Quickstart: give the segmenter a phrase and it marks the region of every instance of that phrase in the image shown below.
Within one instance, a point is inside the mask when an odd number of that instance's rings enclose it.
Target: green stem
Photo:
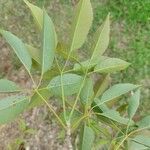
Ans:
[[[78,93],[76,97],[75,102],[71,111],[70,116],[69,114],[69,119],[71,119],[76,106],[81,92],[83,86],[86,78],[86,75],[85,75],[82,82]]]
[[[86,115],[82,116],[79,120],[78,119],[74,125],[73,124],[72,130],[74,130],[79,123],[86,118],[90,116],[89,115]]]
[[[66,126],[65,125],[57,114],[53,108],[46,100],[38,91],[36,88],[35,91],[41,98],[46,104],[50,110],[54,115],[60,123],[64,128],[65,130],[66,128]]]
[[[62,95],[63,109],[65,121],[67,122],[66,117],[66,106],[65,102],[64,89],[62,78],[63,75],[61,71],[61,85]]]

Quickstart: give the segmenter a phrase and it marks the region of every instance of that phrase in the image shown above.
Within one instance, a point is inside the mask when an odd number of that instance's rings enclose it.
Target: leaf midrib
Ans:
[[[29,100],[27,99],[31,97],[26,97],[21,100],[14,103],[11,103],[9,106],[1,108],[0,111],[2,111],[6,109],[11,107],[12,106],[22,102],[26,100]]]
[[[45,52],[45,20],[46,18],[44,17],[48,17],[46,15],[48,14],[45,12],[43,12],[43,46],[42,59],[42,75],[40,76],[43,76],[44,72],[45,64],[45,58],[44,60],[45,54],[44,56]],[[41,78],[42,78],[43,77],[41,77]]]
[[[124,64],[126,65],[121,64],[123,65],[118,65],[110,67],[106,67],[102,69],[98,69],[93,71],[95,72],[100,71],[106,69],[110,69],[108,68],[113,69],[117,67],[129,67],[127,66],[131,64],[129,63]]]
[[[106,100],[101,102],[101,99],[100,102],[101,105],[109,101],[117,98],[123,95],[128,93],[129,92],[134,90],[138,88],[140,86],[138,86],[134,88],[133,89],[128,91],[123,94],[121,94],[112,98]]]
[[[60,83],[59,85],[53,86],[47,86],[48,90],[50,88],[55,88],[63,86],[62,85]],[[75,83],[67,84],[63,84],[64,87],[65,86],[78,84],[76,81]]]

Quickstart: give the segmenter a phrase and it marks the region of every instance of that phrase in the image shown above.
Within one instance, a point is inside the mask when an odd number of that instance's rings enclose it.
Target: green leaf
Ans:
[[[150,138],[146,136],[141,135],[137,135],[135,138],[131,139],[130,144],[130,148],[129,146],[130,150],[132,149],[133,150],[138,150],[136,149],[142,150],[150,148]]]
[[[105,104],[99,105],[100,98],[99,100],[99,98],[95,98],[93,104],[93,106],[91,106],[96,108],[94,110],[99,113],[105,112],[110,110],[109,109],[107,105]]]
[[[113,100],[125,94],[138,88],[139,86],[140,85],[135,85],[128,83],[125,83],[121,84],[117,84],[111,87],[107,90],[105,91],[101,98],[100,103],[102,104],[109,101]]]
[[[0,124],[3,124],[13,120],[14,119],[21,113],[26,109],[29,103],[29,98],[25,97],[27,96],[20,95],[22,96],[12,96],[5,98],[1,100],[0,101]]]
[[[91,98],[92,98],[94,93],[93,88],[93,81],[89,78],[87,78],[83,87],[81,91],[80,96],[81,102],[85,105],[86,105],[90,106],[91,104]]]
[[[4,79],[0,79],[0,93],[3,92],[1,93],[5,92],[3,93],[8,92],[17,92],[22,90],[18,87],[20,86],[17,86],[14,82]]]
[[[96,98],[92,104],[92,107],[94,107],[93,111],[94,109],[94,112],[99,113],[96,115],[101,122],[108,125],[112,125],[111,121],[113,120],[107,118],[107,117],[99,115],[104,112],[109,111],[109,109],[106,104],[103,104],[99,106],[98,103],[99,105],[99,99]]]
[[[29,107],[29,109],[40,106],[43,104],[44,104],[44,103],[40,96],[36,93],[31,97],[31,99],[29,105],[28,109]],[[52,93],[47,89],[42,89],[37,91],[42,95],[42,97],[48,101],[49,99],[52,95]]]
[[[92,7],[90,1],[91,0],[80,0],[75,11],[75,15],[73,21],[71,33],[72,33],[70,39],[71,39],[70,43],[71,51],[74,50],[75,50],[81,47],[84,42],[86,38],[92,23],[93,17]]]
[[[106,58],[104,59],[98,63],[94,69],[94,72],[105,73],[114,73],[114,72],[123,70],[127,68],[127,67],[131,64],[123,60],[116,58]]]
[[[101,114],[101,115],[106,117],[121,124],[127,125],[129,123],[129,119],[127,118],[121,117],[119,113],[120,112],[118,112],[114,110],[110,110],[108,111],[107,111]],[[130,124],[133,124],[133,121],[131,121]]]
[[[74,74],[64,74],[62,77],[62,83],[61,81],[61,77],[60,75],[53,78],[50,82],[47,88],[55,95],[57,96],[61,96],[62,94],[62,85],[64,90],[64,95],[67,96],[72,95],[78,92],[82,82],[83,78],[81,76]]]
[[[42,60],[42,75],[51,68],[53,63],[55,50],[56,48],[56,34],[54,26],[52,21],[46,12],[44,11],[43,32],[43,45]]]
[[[93,128],[91,128],[86,125],[85,124],[82,130],[80,142],[80,146],[79,150],[91,150],[92,148],[92,147],[95,137],[94,131],[91,129]]]
[[[96,98],[102,95],[103,93],[108,87],[110,83],[110,75],[109,74],[105,76],[103,76],[105,77],[101,79],[103,80],[99,82],[99,81],[100,80],[96,81],[95,88],[95,96]]]
[[[129,124],[129,125],[133,124],[133,121],[130,121],[130,123],[129,122],[129,118],[125,118],[121,116],[120,117],[120,113],[118,111],[110,109],[108,107],[106,104],[98,105],[99,104],[99,100],[97,97],[94,101],[94,104],[98,106],[96,107],[95,107],[94,111],[95,111],[99,113],[100,113],[99,118],[103,121],[108,123],[109,125],[111,122],[110,123],[108,119],[105,119],[108,118],[113,121],[117,122],[124,125],[127,125],[129,123]],[[105,117],[105,118],[100,117],[102,116]]]
[[[1,30],[0,31],[0,32],[3,36],[13,49],[16,54],[24,66],[29,73],[31,68],[32,62],[32,61],[29,53],[27,49],[26,48],[26,47],[22,41],[17,37],[11,33],[7,31]]]
[[[43,24],[43,13],[42,9],[41,9],[38,7],[32,4],[26,0],[24,0],[24,1],[31,11],[31,12],[36,23],[39,29],[42,30]]]
[[[137,90],[131,97],[129,101],[128,110],[128,115],[131,120],[132,118],[135,114],[139,106],[140,94],[140,90]]]
[[[140,120],[137,124],[139,128],[150,128],[150,115],[147,116]]]
[[[39,49],[35,48],[32,46],[28,44],[26,44],[27,49],[29,53],[33,60],[34,59],[37,63],[41,64],[41,53]]]
[[[108,46],[109,42],[110,27],[109,14],[108,15],[105,21],[102,25],[97,31],[93,39],[94,39],[93,42],[93,48],[92,46],[93,52],[92,61],[96,59],[96,60],[104,53]]]
[[[150,150],[146,148],[148,147],[144,147],[146,146],[140,144],[133,141],[129,142],[129,144],[128,149],[131,150]]]

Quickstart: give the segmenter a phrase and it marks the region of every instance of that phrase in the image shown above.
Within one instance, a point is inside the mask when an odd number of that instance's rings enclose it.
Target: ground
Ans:
[[[142,89],[141,106],[139,110],[141,115],[150,114],[150,107],[149,103],[150,95],[150,12],[149,14],[150,2],[147,0],[133,0],[132,2],[129,0],[91,0],[94,10],[94,23],[89,35],[91,40],[93,34],[109,12],[111,13],[111,39],[109,48],[106,52],[111,56],[121,58],[128,61],[132,64],[127,71],[122,73],[113,75],[114,82],[130,82],[142,85]],[[26,113],[24,113],[21,120],[19,119],[10,124],[0,127],[0,149],[4,150],[10,147],[14,149],[23,142],[26,142],[26,146],[30,149],[34,150],[39,149],[59,149],[63,146],[66,147],[62,141],[63,133],[60,133],[59,126],[56,125],[56,122],[51,120],[52,116],[49,113],[47,107],[41,107]],[[17,35],[26,42],[34,45],[39,46],[39,36],[35,27],[30,13],[24,4],[22,0],[15,1],[11,0],[2,0],[0,3],[0,27],[9,30]],[[5,42],[1,37],[0,40],[0,78],[4,77],[17,82],[23,86],[30,86],[31,83],[23,68],[8,45]],[[55,0],[47,1],[45,0],[45,5],[56,26],[57,32],[61,40],[65,40],[71,21],[73,4],[68,0]],[[33,0],[32,2],[42,7],[44,0]],[[87,46],[84,45],[83,49],[86,50]],[[86,43],[91,44],[87,41]],[[30,129],[28,133],[28,128]]]

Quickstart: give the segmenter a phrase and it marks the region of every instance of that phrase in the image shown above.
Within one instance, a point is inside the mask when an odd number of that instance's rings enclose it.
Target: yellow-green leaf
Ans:
[[[43,15],[44,13],[42,9],[34,5],[26,0],[24,0],[24,1],[31,11],[33,17],[40,31],[44,30],[43,29],[43,25],[44,27],[43,22]],[[57,36],[55,31],[55,47],[57,44]],[[54,29],[54,25],[52,23],[52,25]],[[50,23],[51,21],[51,19],[49,18]]]
[[[105,21],[102,25],[97,31],[94,36],[93,44],[92,48],[93,52],[92,61],[95,59],[99,58],[105,51],[107,49],[109,42],[110,27],[109,14],[108,15]]]
[[[24,0],[24,1],[31,11],[33,17],[40,31],[41,29],[42,31],[43,23],[43,13],[42,9],[41,9],[38,7],[34,5],[26,0]]]
[[[86,38],[92,23],[93,17],[92,7],[91,4],[90,0],[80,0],[75,11],[75,15],[73,21],[71,32],[70,43],[70,48],[72,50],[70,51],[75,50],[81,47],[84,42]]]
[[[114,73],[114,72],[123,70],[127,68],[127,67],[131,64],[123,60],[116,58],[112,58],[106,57],[106,58],[102,60],[98,63],[94,69],[94,72],[105,73]]]

